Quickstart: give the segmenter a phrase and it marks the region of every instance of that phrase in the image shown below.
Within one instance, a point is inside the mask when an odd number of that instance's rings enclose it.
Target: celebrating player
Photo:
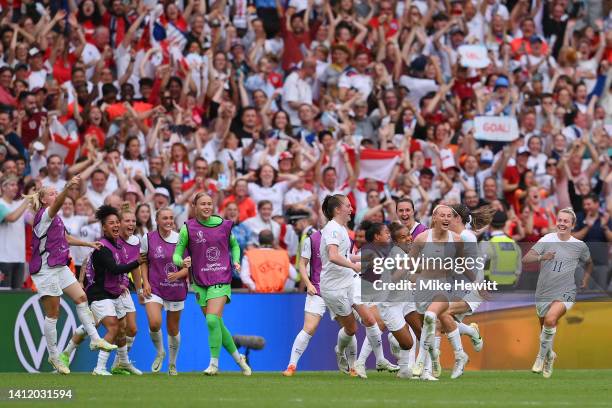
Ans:
[[[157,230],[150,232],[143,236],[140,252],[145,255],[148,262],[142,265],[143,289],[151,339],[156,349],[157,354],[151,368],[154,373],[160,371],[165,355],[161,328],[162,318],[162,306],[167,310],[166,322],[167,326],[169,355],[168,375],[177,375],[176,363],[180,342],[179,324],[181,312],[184,308],[184,300],[187,295],[187,279],[190,262],[186,261],[180,272],[173,262],[173,256],[180,236],[174,229],[174,215],[172,210],[166,207],[157,211],[156,216]]]
[[[468,361],[468,356],[463,350],[461,339],[462,331],[469,334],[476,351],[481,351],[483,342],[476,324],[469,326],[461,322],[464,317],[471,314],[479,307],[483,300],[479,292],[475,290],[469,290],[455,293],[447,311],[440,315],[441,326],[453,348],[455,355],[455,364],[451,374],[451,379],[455,379],[461,376]],[[476,261],[479,256],[476,234],[466,228],[468,224],[474,231],[489,225],[496,210],[488,205],[473,211],[463,204],[450,205],[453,211],[453,220],[450,230],[458,234],[464,244],[464,257]],[[484,277],[482,268],[474,271],[470,271],[456,277],[456,279],[463,279],[471,282],[482,281]]]
[[[60,373],[65,374],[71,373],[69,369],[59,358],[57,347],[57,320],[59,316],[60,296],[64,293],[70,297],[75,303],[78,316],[91,340],[90,349],[102,349],[105,353],[118,347],[102,339],[97,332],[92,314],[88,304],[87,296],[68,267],[69,261],[69,246],[88,246],[94,248],[101,247],[99,242],[88,243],[74,238],[66,233],[64,225],[58,213],[71,187],[80,185],[80,176],[75,176],[66,185],[63,191],[58,194],[54,187],[45,187],[30,195],[25,196],[30,202],[35,214],[33,223],[32,246],[32,258],[30,262],[30,273],[38,291],[45,315],[44,334],[49,354],[48,362]]]
[[[336,351],[338,363],[341,370],[345,354],[348,361],[348,368],[352,376],[362,376],[355,369],[355,363],[357,348],[355,335],[357,328],[357,321],[352,312],[353,308],[359,314],[366,329],[366,336],[372,347],[378,363],[384,359],[380,337],[381,333],[374,317],[365,305],[357,304],[354,299],[354,279],[359,279],[361,264],[351,262],[349,255],[351,244],[346,226],[351,217],[352,207],[347,197],[340,194],[325,197],[322,208],[325,217],[329,220],[322,231],[320,250],[322,265],[320,288],[325,304],[334,315],[342,327],[338,334],[338,340]]]
[[[444,268],[436,267],[436,259],[444,259],[450,257],[456,257],[460,252],[454,243],[461,242],[459,235],[449,230],[453,216],[453,211],[448,205],[439,205],[433,209],[432,218],[432,228],[418,235],[410,252],[411,257],[424,256],[425,264],[434,264],[421,267],[419,281],[427,283],[446,282],[449,278],[449,271]],[[438,290],[424,290],[419,288],[417,292],[417,310],[420,314],[424,314],[422,331],[420,339],[420,351],[413,372],[414,376],[419,376],[423,379],[433,381],[438,380],[424,368],[429,366],[426,357],[429,356],[435,365],[439,365],[438,357],[439,353],[438,347],[435,343],[435,332],[437,318],[449,308],[448,293]]]
[[[396,212],[399,220],[401,224],[408,228],[410,235],[413,240],[421,233],[427,230],[427,227],[416,220],[415,217],[414,203],[411,199],[406,197],[403,197],[398,200]]]
[[[580,261],[586,265],[581,287],[586,289],[593,265],[588,247],[584,242],[572,237],[571,232],[576,222],[576,216],[572,208],[566,208],[559,211],[557,215],[556,232],[547,234],[539,240],[523,258],[523,262],[528,263],[538,262],[541,266],[536,289],[536,311],[542,327],[540,337],[540,348],[532,369],[533,373],[542,373],[544,378],[550,378],[553,371],[553,365],[557,355],[553,350],[553,343],[556,332],[556,327],[559,320],[575,304],[576,292],[575,273]]]
[[[120,299],[122,295],[127,289],[126,274],[137,268],[144,261],[144,257],[140,257],[128,263],[123,263],[124,259],[121,246],[118,241],[120,234],[120,228],[119,213],[115,208],[108,205],[102,205],[96,212],[96,217],[102,225],[103,238],[101,240],[102,247],[92,253],[85,266],[85,286],[93,314],[98,324],[102,324],[107,330],[105,337],[109,343],[115,343],[118,347],[117,353],[119,361],[116,367],[140,376],[142,372],[132,365],[128,357],[125,330],[121,330],[126,314],[124,307],[124,301]],[[94,375],[111,375],[106,366],[109,355],[108,351],[100,350],[98,357],[97,365],[93,372]]]
[[[213,214],[213,200],[207,193],[201,192],[196,194],[192,202],[196,217],[188,220],[181,228],[179,239],[173,258],[175,265],[182,267],[191,267],[192,286],[206,319],[209,332],[210,363],[208,368],[203,372],[207,375],[215,375],[219,372],[218,361],[221,345],[229,352],[240,367],[244,375],[251,376],[251,368],[247,365],[245,357],[239,354],[230,332],[225,326],[222,318],[224,307],[231,299],[232,263],[236,270],[240,271],[240,247],[235,237],[231,234],[232,222]],[[187,248],[190,255],[183,260],[183,254]]]

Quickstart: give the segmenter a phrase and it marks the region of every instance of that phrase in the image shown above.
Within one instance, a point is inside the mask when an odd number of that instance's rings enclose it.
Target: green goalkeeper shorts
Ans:
[[[192,283],[192,288],[195,293],[198,304],[202,307],[206,307],[208,300],[217,298],[225,296],[227,297],[227,303],[230,303],[231,299],[231,284],[221,284],[209,286],[200,286]]]

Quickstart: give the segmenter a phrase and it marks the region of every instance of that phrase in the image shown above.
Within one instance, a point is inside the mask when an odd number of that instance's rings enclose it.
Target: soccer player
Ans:
[[[122,257],[122,263],[126,264],[138,259],[140,251],[140,239],[132,233],[134,233],[136,222],[135,215],[128,207],[123,209],[120,214],[120,235],[117,241]],[[126,289],[117,300],[121,305],[122,309],[126,312],[126,318],[120,320],[120,338],[125,334],[127,351],[129,352],[133,343],[136,332],[136,324],[135,307],[130,292]],[[84,339],[86,335],[85,329],[81,325],[75,332],[72,338],[62,353],[60,354],[60,358],[65,365],[69,367],[70,356],[73,352]],[[113,362],[111,370],[111,374],[131,374],[130,370],[125,370],[118,367],[119,361],[119,353],[117,353]],[[136,287],[141,292],[141,283],[140,269],[136,268],[132,273]],[[129,288],[129,283],[127,275],[122,275],[122,286]],[[142,374],[141,370],[136,369],[134,374],[138,375]]]
[[[170,208],[164,207],[157,211],[156,218],[157,230],[150,232],[143,236],[139,253],[146,255],[147,262],[142,265],[143,289],[151,339],[156,349],[157,354],[151,368],[151,372],[159,372],[165,356],[161,327],[162,319],[162,307],[167,311],[166,319],[169,354],[168,374],[172,376],[177,375],[176,363],[180,342],[179,321],[188,289],[187,282],[189,261],[185,262],[183,267],[179,270],[173,262],[173,256],[180,236],[174,229],[175,225],[173,212]]]
[[[540,348],[532,369],[533,373],[542,373],[544,378],[551,378],[556,354],[552,349],[558,321],[575,304],[576,292],[575,273],[579,263],[586,263],[584,276],[580,288],[586,288],[592,271],[593,265],[588,247],[584,242],[575,238],[570,234],[576,223],[576,216],[572,208],[564,208],[557,213],[556,232],[547,234],[539,240],[523,258],[523,263],[540,263],[540,270],[536,290],[536,311],[542,327],[540,337]]]
[[[447,335],[455,354],[455,364],[451,374],[451,379],[455,379],[461,376],[469,359],[462,346],[460,325],[465,333],[469,333],[476,351],[481,351],[483,342],[477,325],[471,326],[465,325],[462,321],[465,316],[473,314],[483,301],[481,294],[475,290],[455,292],[447,311],[439,316],[442,329]],[[456,204],[450,206],[453,211],[453,218],[450,230],[460,235],[461,240],[464,244],[464,258],[476,261],[480,256],[476,235],[471,231],[480,229],[489,225],[496,210],[490,206],[485,206],[473,211],[463,204]],[[484,278],[484,272],[481,268],[473,271],[467,271],[463,274],[455,277],[455,279],[462,279],[469,282],[481,282]],[[472,230],[467,229],[466,226],[470,226]]]
[[[391,301],[389,302],[382,302],[377,304],[382,319],[386,328],[392,333],[400,348],[398,361],[399,367],[398,378],[412,378],[412,368],[410,364],[410,352],[414,344],[412,336],[404,317],[409,313],[409,307],[408,302]],[[391,235],[388,227],[381,223],[373,223],[368,229],[366,233],[366,241],[373,245],[372,249],[375,255],[384,259],[386,258],[395,259],[396,255],[400,255],[405,254],[403,250],[396,246],[391,249],[386,257],[379,251],[391,243]],[[396,271],[390,271],[385,274],[387,278],[391,278],[391,273]]]
[[[417,311],[423,315],[423,325],[420,340],[420,351],[413,372],[413,376],[419,376],[422,380],[437,381],[436,377],[431,375],[424,367],[429,366],[426,361],[426,355],[430,358],[434,366],[439,365],[439,351],[435,341],[436,324],[438,317],[449,308],[448,293],[437,289],[425,290],[420,288],[420,282],[429,283],[448,282],[451,271],[436,266],[436,259],[445,259],[451,257],[462,256],[462,251],[456,243],[461,242],[460,236],[450,230],[453,215],[453,211],[448,205],[437,205],[432,212],[432,227],[417,236],[410,251],[410,256],[414,258],[422,256],[425,263],[434,265],[422,265],[420,269],[420,275],[417,279]]]
[[[411,199],[406,197],[401,197],[397,202],[397,208],[396,210],[398,218],[401,224],[408,228],[410,235],[413,240],[421,233],[427,230],[427,227],[416,220],[415,217],[414,203]]]
[[[239,354],[236,347],[231,334],[224,324],[222,317],[225,305],[231,301],[231,293],[232,265],[238,272],[240,268],[240,247],[235,237],[231,234],[232,222],[213,214],[213,200],[207,193],[201,192],[196,194],[192,202],[196,218],[191,218],[182,226],[179,235],[179,240],[172,258],[176,266],[183,267],[191,266],[191,278],[198,302],[205,316],[209,332],[210,364],[203,374],[210,375],[218,375],[218,359],[222,345],[232,356],[241,369],[243,374],[247,376],[251,375],[251,369],[247,364],[244,356]],[[187,248],[190,255],[183,260],[183,254]]]
[[[304,309],[304,320],[303,329],[299,332],[294,341],[291,352],[289,364],[287,368],[283,373],[284,376],[293,376],[296,370],[299,359],[307,347],[310,340],[315,333],[326,309],[325,304],[320,294],[320,281],[321,265],[320,250],[321,232],[311,229],[311,233],[303,242],[302,248],[300,252],[299,271],[302,280],[305,284],[307,291],[306,299]]]
[[[57,349],[57,320],[59,316],[60,302],[60,297],[63,293],[70,297],[75,303],[78,316],[91,340],[90,349],[99,349],[107,352],[118,348],[100,337],[96,329],[93,316],[88,304],[87,296],[73,274],[67,266],[69,262],[69,245],[98,248],[102,245],[98,242],[85,242],[68,235],[58,213],[71,187],[80,185],[80,177],[77,175],[68,182],[62,192],[58,194],[54,187],[44,187],[32,194],[24,196],[30,202],[35,214],[33,223],[32,246],[32,258],[29,265],[31,276],[36,287],[45,313],[44,334],[49,353],[48,362],[61,374],[67,374],[71,371],[59,358],[59,353]]]
[[[132,271],[146,260],[142,256],[128,263],[123,263],[124,257],[119,243],[120,229],[119,213],[115,208],[109,205],[102,205],[96,212],[96,217],[102,225],[103,238],[100,240],[102,247],[92,253],[85,266],[86,290],[93,314],[98,324],[102,324],[107,330],[105,337],[109,343],[115,343],[118,347],[117,351],[119,361],[116,368],[125,370],[133,374],[139,375],[143,373],[133,366],[128,357],[125,331],[121,330],[126,314],[124,303],[120,298],[127,288],[126,274]],[[108,351],[101,350],[93,374],[107,376],[112,374],[107,371],[107,362],[109,355]]]
[[[355,279],[359,279],[359,275],[361,268],[360,264],[352,262],[349,257],[351,243],[346,226],[351,217],[352,207],[347,197],[341,194],[326,196],[322,206],[323,214],[329,220],[321,232],[321,240],[320,249],[322,265],[320,288],[322,296],[328,308],[334,315],[342,327],[339,332],[336,353],[339,366],[341,366],[346,355],[349,370],[352,376],[365,377],[365,369],[361,375],[355,369],[355,362],[357,351],[355,334],[357,330],[357,321],[352,312],[354,308],[366,329],[366,336],[372,347],[378,363],[384,359],[382,348],[381,335],[380,330],[373,315],[365,305],[356,304],[354,297]]]

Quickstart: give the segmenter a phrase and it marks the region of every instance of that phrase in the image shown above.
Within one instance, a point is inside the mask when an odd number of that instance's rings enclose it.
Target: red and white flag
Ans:
[[[47,152],[48,155],[57,154],[63,159],[65,164],[70,165],[74,164],[76,159],[80,144],[78,137],[75,132],[69,132],[59,121],[57,117],[53,117],[50,122],[49,128],[50,136],[50,141],[48,145]]]
[[[391,175],[396,164],[400,159],[401,155],[401,151],[397,150],[389,150],[363,149],[360,153],[360,170],[358,178],[359,180],[368,178],[376,180],[383,183],[387,183]]]

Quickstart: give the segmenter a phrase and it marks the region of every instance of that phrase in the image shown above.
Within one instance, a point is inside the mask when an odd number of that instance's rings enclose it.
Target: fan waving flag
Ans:
[[[360,154],[360,167],[359,180],[368,178],[376,180],[383,183],[387,183],[391,175],[396,164],[400,159],[401,155],[401,151],[397,150],[389,150],[363,149]]]
[[[65,164],[70,165],[74,164],[80,144],[76,132],[69,132],[59,121],[57,117],[53,117],[49,125],[50,139],[48,146],[48,155],[57,154],[63,159]]]

